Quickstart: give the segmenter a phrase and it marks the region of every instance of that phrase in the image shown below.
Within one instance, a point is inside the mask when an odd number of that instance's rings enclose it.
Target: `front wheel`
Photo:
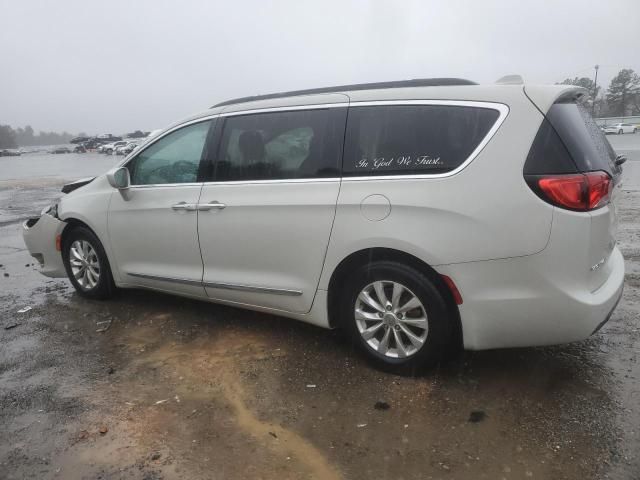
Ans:
[[[69,279],[78,293],[85,298],[98,299],[106,299],[111,297],[115,289],[109,263],[102,244],[92,231],[84,227],[76,227],[65,236],[62,247],[63,262]]]
[[[340,312],[342,321],[354,343],[378,366],[399,369],[427,368],[436,364],[441,360],[450,341],[452,330],[452,317],[440,292],[431,280],[421,272],[403,264],[391,261],[378,261],[362,266],[349,277],[341,299]]]
[[[621,128],[618,132],[618,134],[623,134],[624,133],[622,129]]]

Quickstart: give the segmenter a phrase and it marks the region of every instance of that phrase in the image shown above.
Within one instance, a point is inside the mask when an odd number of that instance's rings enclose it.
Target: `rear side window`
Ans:
[[[555,174],[583,172],[602,170],[612,175],[618,171],[615,165],[616,155],[609,142],[588,111],[582,104],[575,101],[561,101],[551,106],[536,136],[526,161],[524,174]]]
[[[496,109],[463,106],[443,105],[395,105],[391,106],[373,106],[351,107],[349,111],[343,167],[343,175],[348,176],[427,174],[445,173],[454,170],[466,160],[484,139],[499,117],[499,113]]]
[[[339,177],[339,164],[341,149],[342,133],[344,128],[344,109],[323,109],[261,113],[235,116],[226,118],[223,128],[219,152],[216,159],[214,176],[216,181],[278,180],[282,179]]]

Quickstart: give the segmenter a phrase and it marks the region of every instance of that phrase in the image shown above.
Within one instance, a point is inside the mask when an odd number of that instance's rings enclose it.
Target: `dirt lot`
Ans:
[[[619,200],[620,221],[619,240],[627,265],[626,290],[617,311],[601,332],[582,343],[559,347],[466,353],[437,370],[417,378],[399,377],[371,369],[339,334],[276,317],[142,291],[122,291],[115,300],[102,303],[79,299],[67,281],[42,278],[23,245],[18,219],[48,203],[57,193],[59,179],[0,182],[0,479],[36,478],[171,479],[319,478],[460,479],[542,478],[546,479],[639,478],[640,465],[640,190],[626,190]]]

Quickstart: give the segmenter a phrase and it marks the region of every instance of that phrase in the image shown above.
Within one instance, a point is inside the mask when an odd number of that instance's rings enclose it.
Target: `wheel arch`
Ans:
[[[352,253],[343,259],[334,270],[329,281],[327,300],[328,323],[331,328],[336,328],[340,326],[339,309],[340,293],[347,277],[354,269],[371,262],[383,260],[398,262],[417,269],[431,280],[442,295],[445,300],[454,320],[452,340],[453,346],[462,347],[463,343],[462,329],[459,310],[451,291],[437,271],[428,264],[416,256],[402,251],[389,248],[375,247],[360,250]]]
[[[109,246],[97,231],[96,228],[94,228],[86,222],[74,216],[70,216],[63,219],[66,224],[61,233],[61,245],[64,245],[67,237],[74,228],[79,227],[85,228],[94,234],[101,243],[107,259],[111,273],[116,283],[119,281],[119,275],[118,271],[114,266],[114,259]]]
[[[74,217],[70,217],[63,220],[66,224],[63,229],[61,233],[61,241],[64,245],[65,240],[73,229],[77,227],[81,227],[85,228],[89,230],[104,244],[93,228],[86,223]]]

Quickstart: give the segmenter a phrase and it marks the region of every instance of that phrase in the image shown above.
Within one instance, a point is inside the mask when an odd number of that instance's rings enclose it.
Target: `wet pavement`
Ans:
[[[68,171],[50,174],[13,176],[0,169],[0,478],[129,479],[317,479],[481,479],[549,478],[558,479],[637,479],[640,475],[640,187],[631,177],[619,199],[619,243],[626,260],[626,285],[623,298],[611,319],[600,332],[585,342],[555,347],[464,353],[438,369],[416,377],[399,377],[371,368],[340,334],[277,317],[144,291],[123,291],[111,302],[94,302],[77,297],[68,281],[43,278],[22,244],[19,219],[50,203]],[[632,142],[627,166],[640,159]],[[77,156],[85,161],[107,162],[113,159]]]

